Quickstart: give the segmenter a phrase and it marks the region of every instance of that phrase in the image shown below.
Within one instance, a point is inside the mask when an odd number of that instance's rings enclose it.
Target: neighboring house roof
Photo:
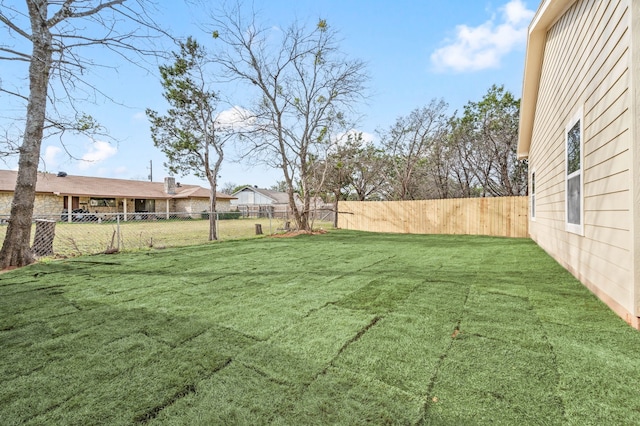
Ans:
[[[273,205],[288,205],[289,203],[288,195],[286,192],[276,191],[258,188],[251,186],[246,186],[241,189],[233,193],[234,197],[242,192],[251,191],[260,194],[273,200]],[[321,197],[310,197],[310,205],[313,207],[321,206],[325,204]],[[301,205],[303,202],[298,194],[294,194],[296,204]]]
[[[288,204],[289,200],[288,195],[286,192],[275,191],[271,190],[257,188],[253,188],[258,192],[259,192],[264,195],[273,199],[276,203],[281,204]]]
[[[48,193],[58,195],[103,197],[116,198],[170,199],[179,198],[208,198],[211,190],[195,185],[184,185],[176,186],[176,194],[166,194],[164,182],[153,182],[68,175],[62,177],[52,173],[43,173],[39,172],[36,187],[36,193]],[[14,192],[17,176],[17,171],[5,170],[0,170],[0,191]],[[219,199],[231,199],[236,198],[219,192],[215,195]]]
[[[176,188],[176,194],[171,198],[208,198],[210,193],[209,189],[203,187],[191,185],[182,185]],[[215,197],[218,199],[234,199],[235,197],[223,193],[217,192]]]
[[[273,200],[274,204],[288,204],[289,200],[288,199],[288,194],[285,192],[275,191],[266,189],[256,188],[252,186],[245,186],[245,187],[237,191],[233,194],[234,196],[244,191],[250,191],[262,194],[264,196]]]
[[[550,28],[577,0],[543,0],[529,27],[526,52],[522,95],[520,108],[519,137],[517,152],[520,159],[528,157],[531,141],[543,60],[547,32]]]

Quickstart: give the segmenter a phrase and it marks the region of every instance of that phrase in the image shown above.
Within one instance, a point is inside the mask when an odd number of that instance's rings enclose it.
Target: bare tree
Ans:
[[[352,175],[354,168],[354,163],[355,155],[361,143],[362,138],[362,134],[348,134],[345,141],[337,141],[329,151],[325,159],[317,163],[316,172],[316,187],[319,188],[319,192],[328,192],[331,197],[326,197],[328,201],[333,201],[334,220],[333,224],[336,229],[338,226],[338,219],[339,201],[347,199],[351,191]]]
[[[472,168],[473,164],[467,154],[469,150],[465,143],[473,144],[473,139],[467,139],[461,129],[456,127],[454,118],[448,121],[447,129],[439,138],[435,139],[427,158],[425,169],[427,184],[429,186],[427,198],[445,199],[450,198],[465,198],[477,195],[474,191],[479,187]]]
[[[526,195],[527,189],[527,167],[526,162],[518,160],[516,151],[518,138],[519,100],[515,99],[511,93],[500,87],[493,85],[479,102],[470,102],[465,106],[463,116],[455,120],[456,133],[460,154],[467,164],[467,168],[473,173],[482,191],[481,196],[509,196]]]
[[[250,157],[281,169],[286,183],[290,207],[299,229],[310,230],[310,213],[314,163],[326,153],[329,136],[352,127],[347,121],[348,112],[352,112],[356,101],[362,98],[367,78],[363,62],[350,59],[340,52],[336,34],[323,19],[312,28],[308,29],[295,23],[285,30],[275,29],[271,26],[261,27],[254,14],[245,22],[239,3],[234,9],[223,11],[212,16],[212,34],[223,47],[216,59],[225,69],[230,79],[243,82],[255,90],[255,102],[248,110],[252,110],[254,132],[247,135]],[[297,206],[295,194],[296,184],[303,204]]]
[[[367,142],[360,146],[354,154],[352,163],[351,176],[351,186],[358,200],[363,201],[373,198],[380,198],[380,191],[386,183],[386,170],[389,164],[388,157],[383,150],[377,147],[371,142]]]
[[[433,186],[432,190],[435,196],[430,198],[443,199],[450,198],[455,196],[452,186],[451,177],[451,172],[453,160],[448,143],[448,132],[435,140],[430,151],[427,161],[426,172],[429,176]]]
[[[235,191],[234,191],[237,186],[238,186],[236,183],[232,182],[223,182],[222,186],[220,191],[228,195],[232,195]]]
[[[427,157],[434,144],[446,130],[447,119],[445,112],[447,105],[443,100],[433,99],[427,106],[416,109],[407,116],[398,118],[395,124],[386,132],[381,135],[382,144],[390,159],[388,181],[390,192],[388,196],[393,199],[408,200],[418,197],[420,181],[419,169],[424,168]]]
[[[476,176],[476,167],[473,154],[475,142],[473,134],[468,128],[470,127],[454,116],[451,121],[451,127],[448,139],[449,152],[452,157],[450,172],[456,187],[456,197],[463,198],[475,197],[481,195],[482,188]]]
[[[354,199],[361,201],[368,199],[372,196],[376,197],[378,192],[385,182],[385,176],[384,169],[387,163],[385,154],[370,142],[365,142],[361,133],[349,132],[342,138],[334,142],[324,159],[314,163],[314,182],[313,186],[325,201],[333,203],[334,221],[334,227],[338,228],[339,201]]]
[[[152,50],[141,48],[140,40],[148,41],[152,30],[157,36],[163,33],[148,14],[151,3],[141,0],[113,0],[109,1],[73,0],[26,0],[26,7],[15,6],[15,2],[0,1],[0,22],[5,33],[0,44],[0,60],[28,64],[28,93],[23,93],[20,88],[12,89],[4,85],[0,87],[0,92],[25,101],[26,121],[19,150],[18,173],[9,223],[0,256],[0,268],[23,266],[33,262],[34,256],[29,246],[39,160],[42,140],[46,130],[46,124],[65,128],[64,120],[47,119],[47,106],[55,106],[58,101],[69,101],[87,69],[97,65],[87,56],[82,56],[83,49],[96,46],[118,53],[125,59],[132,61],[135,55],[153,54]],[[53,77],[57,77],[60,83],[61,96],[56,97],[56,91],[48,91]],[[81,117],[77,130],[95,126],[91,120],[85,122]]]
[[[268,188],[273,191],[283,192],[287,192],[288,188],[287,183],[284,181],[279,181],[281,180],[277,181],[275,181],[277,182]],[[295,190],[297,191],[297,187]]]

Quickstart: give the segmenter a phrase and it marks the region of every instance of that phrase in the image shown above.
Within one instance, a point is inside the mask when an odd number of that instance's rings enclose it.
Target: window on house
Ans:
[[[569,124],[566,129],[566,216],[566,231],[583,234],[583,223],[582,156],[582,146],[583,142],[582,125],[582,113],[580,112]]]
[[[532,171],[531,178],[531,188],[530,192],[531,210],[531,219],[535,219],[536,215],[536,204],[535,183],[535,179],[536,175],[535,171]]]
[[[155,212],[155,200],[153,199],[135,199],[134,203],[135,211],[138,212]]]
[[[89,206],[92,207],[114,207],[116,206],[116,202],[115,198],[90,198],[89,202]]]

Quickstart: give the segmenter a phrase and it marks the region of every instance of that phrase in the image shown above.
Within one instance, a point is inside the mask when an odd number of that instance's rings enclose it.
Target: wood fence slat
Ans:
[[[499,236],[522,238],[528,236],[528,197],[488,197],[478,198],[407,201],[342,201],[339,205],[339,226],[344,229],[378,232],[431,234],[461,234]]]

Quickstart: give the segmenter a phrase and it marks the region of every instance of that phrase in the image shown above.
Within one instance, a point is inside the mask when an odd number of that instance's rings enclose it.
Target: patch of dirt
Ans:
[[[299,230],[293,231],[289,231],[285,233],[281,234],[275,234],[270,236],[270,238],[287,238],[294,237],[300,235],[317,235],[326,234],[327,232],[326,230],[322,229],[316,229],[318,230],[308,231],[303,231]]]

